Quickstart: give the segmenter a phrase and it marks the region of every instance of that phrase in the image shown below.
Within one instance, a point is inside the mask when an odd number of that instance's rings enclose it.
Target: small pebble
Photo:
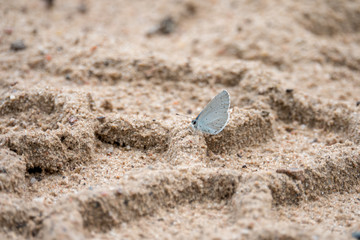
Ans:
[[[14,51],[20,51],[26,49],[26,45],[24,44],[23,40],[17,40],[12,43],[11,44],[10,49]]]
[[[44,0],[47,8],[49,9],[53,7],[55,2],[55,0]]]
[[[111,148],[107,149],[107,155],[110,156],[112,155],[114,150],[113,147],[109,147]]]
[[[168,34],[172,33],[175,29],[175,22],[171,16],[164,18],[160,23],[158,30],[160,33],[164,34]]]
[[[75,116],[71,116],[70,118],[69,116],[68,122],[71,124],[69,125],[74,125],[78,120]]]
[[[16,81],[11,83],[10,84],[11,88],[12,87],[18,84],[18,82]]]
[[[287,132],[291,133],[294,129],[294,128],[290,126],[286,126],[284,127]]]
[[[317,140],[319,139],[315,138],[310,142],[313,143],[317,143],[319,141]]]
[[[101,104],[101,106],[104,110],[111,111],[109,112],[113,111],[113,107],[112,103],[108,100],[104,100]]]
[[[264,118],[269,116],[270,114],[270,113],[266,111],[262,111],[261,114],[263,118],[264,116]]]
[[[118,188],[115,193],[117,195],[122,195],[123,193],[122,189],[120,188]]]
[[[12,34],[13,30],[10,28],[5,28],[4,31],[5,34],[10,35]]]
[[[99,116],[95,118],[100,122],[103,123],[106,117],[104,116]]]
[[[186,10],[189,15],[195,15],[197,12],[197,8],[194,4],[189,2],[190,3],[186,3],[185,6]]]
[[[104,60],[103,64],[105,65],[103,66],[107,66],[106,67],[110,65],[111,61],[112,60]]]
[[[37,181],[35,177],[34,177],[32,178],[31,178],[30,182],[31,184],[35,184]]]
[[[82,3],[81,2],[77,8],[77,11],[80,13],[84,14],[87,13],[88,9],[86,4]]]
[[[294,90],[292,89],[286,89],[286,93],[293,93]]]
[[[161,34],[166,35],[170,34],[175,31],[176,25],[176,23],[175,22],[171,16],[168,16],[161,20],[159,24],[147,33],[147,36],[150,36],[156,34]]]

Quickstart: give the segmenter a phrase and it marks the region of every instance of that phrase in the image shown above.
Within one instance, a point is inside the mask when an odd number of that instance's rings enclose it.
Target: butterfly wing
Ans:
[[[215,135],[222,131],[228,122],[229,116],[228,110],[230,106],[230,98],[229,93],[225,90],[224,90],[216,96],[210,101],[202,112],[201,112],[197,118],[198,123],[197,128],[203,132]]]

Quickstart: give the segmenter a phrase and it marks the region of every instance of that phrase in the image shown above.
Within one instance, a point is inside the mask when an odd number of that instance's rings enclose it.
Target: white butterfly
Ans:
[[[213,135],[220,133],[224,129],[227,124],[229,117],[230,97],[229,93],[225,90],[224,90],[213,98],[194,120],[192,120],[191,125],[194,129]]]

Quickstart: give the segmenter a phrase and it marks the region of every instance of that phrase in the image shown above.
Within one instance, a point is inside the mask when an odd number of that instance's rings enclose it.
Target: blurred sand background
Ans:
[[[221,0],[198,1],[184,0],[132,1],[88,0],[80,1],[2,0],[0,7],[0,239],[351,239],[351,234],[360,229],[360,1],[317,0],[313,1],[257,0]],[[215,137],[192,132],[188,127],[191,121],[175,113],[195,117],[212,98],[224,88],[231,96],[231,118],[225,129]]]

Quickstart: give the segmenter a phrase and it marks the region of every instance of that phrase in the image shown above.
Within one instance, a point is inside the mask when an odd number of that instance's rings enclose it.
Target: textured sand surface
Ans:
[[[0,6],[0,239],[295,239],[351,239],[351,234],[360,229],[360,1],[327,0],[307,1],[264,0],[256,1],[233,0],[189,1],[178,0],[140,1],[81,0],[75,1],[3,0]],[[194,132],[189,128],[190,120],[175,113],[195,117],[216,94],[225,88],[231,95],[230,121],[220,134],[212,136]]]

